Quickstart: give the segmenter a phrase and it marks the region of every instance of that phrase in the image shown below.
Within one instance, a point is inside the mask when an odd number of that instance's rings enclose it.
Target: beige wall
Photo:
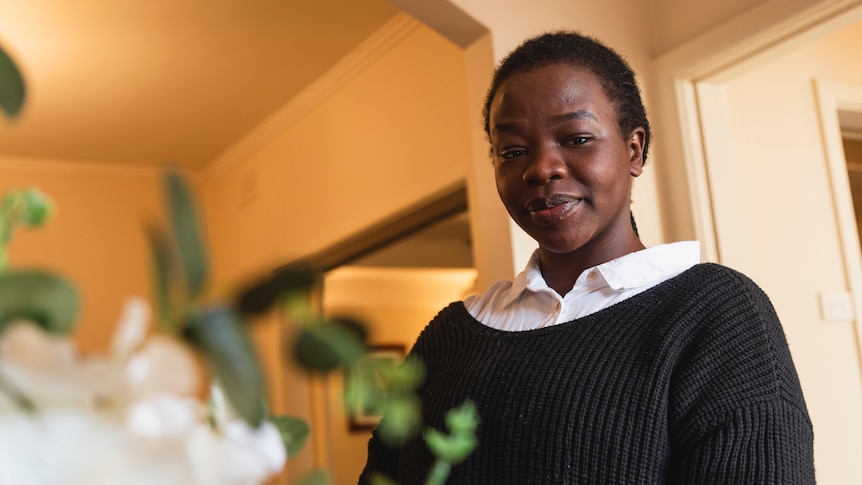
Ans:
[[[674,48],[694,39],[715,26],[722,24],[747,11],[766,3],[766,0],[732,0],[710,1],[670,0],[652,0],[650,8],[645,13],[653,27],[650,31],[650,44],[653,55],[658,56],[665,53]]]
[[[721,115],[727,118],[727,131],[722,138],[712,138],[724,146],[723,160],[713,160],[715,200],[733,193],[736,200],[714,207],[724,239],[734,241],[719,247],[722,262],[749,274],[769,294],[783,322],[815,427],[815,454],[819,483],[832,484],[862,483],[858,460],[862,453],[862,378],[853,320],[825,320],[819,307],[820,295],[846,292],[847,284],[838,223],[835,214],[829,168],[826,160],[813,81],[819,79],[862,85],[862,65],[858,61],[858,46],[862,44],[862,23],[834,33],[814,43],[762,62],[714,87],[724,101]]]

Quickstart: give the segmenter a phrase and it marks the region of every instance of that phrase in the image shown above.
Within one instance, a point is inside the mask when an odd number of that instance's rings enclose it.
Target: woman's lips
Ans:
[[[527,205],[527,209],[534,221],[544,224],[554,223],[564,218],[573,212],[580,203],[582,199],[573,196],[557,194],[544,199],[535,199]]]

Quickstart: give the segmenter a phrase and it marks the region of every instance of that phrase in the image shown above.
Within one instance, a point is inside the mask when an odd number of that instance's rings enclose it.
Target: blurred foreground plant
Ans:
[[[280,299],[288,320],[300,326],[299,334],[292,340],[284,342],[285,354],[293,356],[294,361],[309,372],[323,374],[341,371],[345,377],[343,398],[346,412],[362,409],[367,414],[386,416],[377,427],[378,434],[387,446],[396,447],[422,430],[421,403],[415,392],[425,379],[425,367],[421,361],[409,355],[400,365],[392,365],[391,361],[364,358],[367,354],[367,331],[363,322],[344,316],[325,317],[314,311],[313,306],[309,304],[322,282],[322,273],[311,260],[302,260],[282,267],[271,276],[255,283],[242,292],[238,301],[238,307],[248,314],[260,313]],[[446,418],[449,435],[433,429],[426,430],[423,438],[437,459],[435,466],[429,473],[427,485],[441,485],[445,483],[451,467],[469,456],[477,444],[475,432],[479,419],[473,403],[468,401],[458,408],[449,411]],[[324,485],[329,483],[326,472],[318,471],[308,476],[302,485]],[[377,476],[373,478],[375,485],[395,485],[389,477]]]
[[[360,406],[387,417],[379,426],[380,437],[393,446],[415,435],[421,426],[420,404],[415,392],[424,378],[423,363],[410,358],[396,368],[364,363],[366,331],[363,323],[346,317],[325,318],[313,309],[309,299],[322,283],[322,272],[308,260],[288,265],[246,287],[235,301],[206,299],[210,265],[192,197],[181,176],[169,172],[164,179],[169,211],[169,231],[153,225],[147,228],[154,269],[157,334],[148,335],[149,305],[132,299],[116,331],[111,356],[81,359],[70,338],[80,306],[75,286],[59,275],[46,270],[7,268],[6,249],[17,227],[37,227],[46,221],[54,208],[50,200],[35,189],[8,192],[0,202],[0,483],[33,484],[216,484],[258,483],[280,470],[285,460],[303,448],[311,430],[302,418],[268,415],[265,399],[265,379],[247,330],[249,318],[277,307],[302,328],[296,340],[285,343],[285,353],[311,373],[342,371],[351,376],[344,395],[347,410]],[[428,485],[443,485],[452,466],[467,457],[476,445],[475,428],[479,421],[471,402],[447,413],[448,435],[429,428],[423,437],[438,461],[428,478]],[[25,83],[14,61],[0,48],[0,109],[11,118],[17,116],[25,100]],[[189,346],[203,355],[212,383],[206,406],[198,403],[196,386],[204,379]],[[302,485],[325,485],[331,481],[327,472],[319,469],[302,480]],[[377,477],[377,483],[391,483],[387,477]],[[58,451],[47,458],[43,449]]]
[[[9,116],[14,116],[18,114],[24,102],[25,96],[25,86],[23,78],[18,68],[9,55],[0,47],[0,108]]]
[[[160,332],[149,332],[149,306],[140,299],[130,300],[116,330],[109,354],[80,356],[71,337],[79,310],[78,291],[65,278],[48,270],[11,267],[0,268],[0,482],[33,485],[63,484],[160,483],[206,485],[260,483],[283,468],[287,452],[298,451],[308,434],[308,427],[301,419],[267,416],[263,375],[243,321],[231,305],[203,299],[209,269],[191,198],[181,177],[170,172],[165,178],[172,231],[151,230],[158,280]],[[8,191],[0,203],[0,254],[4,255],[16,227],[36,227],[47,221],[53,204],[36,189]],[[207,365],[202,367],[192,348],[204,355]],[[199,400],[202,388],[209,388],[206,404]]]

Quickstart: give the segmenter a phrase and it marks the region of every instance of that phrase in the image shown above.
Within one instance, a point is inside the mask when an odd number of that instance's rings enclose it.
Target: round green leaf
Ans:
[[[287,457],[292,457],[302,449],[306,442],[310,434],[310,429],[306,421],[300,418],[288,416],[270,416],[270,420],[276,427],[279,431],[287,453]]]
[[[53,201],[39,190],[32,188],[28,188],[23,191],[22,195],[24,202],[24,210],[20,217],[20,221],[23,225],[31,227],[38,227],[44,224],[52,214],[54,207]]]
[[[321,371],[330,371],[342,365],[349,365],[357,360],[364,352],[364,347],[354,329],[338,321],[332,320],[313,323],[304,327],[294,343],[293,354],[298,362],[307,369]]]
[[[458,407],[448,411],[445,420],[447,426],[452,433],[472,433],[478,426],[480,420],[473,402],[468,400]]]
[[[10,322],[19,319],[29,320],[39,325],[47,331],[57,333],[69,333],[74,327],[79,312],[79,300],[76,288],[64,278],[50,272],[41,270],[8,270],[0,275],[0,329]]]
[[[401,396],[403,395],[390,395],[384,413],[384,417],[381,421],[378,430],[383,441],[391,446],[397,445],[414,434],[419,426],[421,420],[419,399],[411,395]]]

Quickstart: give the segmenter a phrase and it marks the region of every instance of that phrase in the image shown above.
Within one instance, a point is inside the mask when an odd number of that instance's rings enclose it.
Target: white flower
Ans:
[[[145,339],[150,326],[150,311],[149,306],[145,300],[138,298],[129,298],[125,304],[111,343],[111,349],[114,355],[123,358],[132,353]]]
[[[203,372],[191,349],[177,339],[162,335],[156,334],[149,336],[146,340],[128,360],[125,366],[125,379],[131,394],[136,397],[154,394],[173,394],[181,396],[190,396],[198,394],[200,390]]]
[[[79,357],[71,340],[50,335],[37,326],[27,322],[18,322],[6,327],[0,339],[0,377],[44,408],[75,406],[89,407],[103,404],[112,399],[123,396],[126,387],[120,363],[102,359],[84,359]],[[0,403],[0,409],[10,408],[8,401],[5,406]],[[0,402],[7,398],[3,395]]]
[[[286,454],[278,431],[272,423],[266,421],[257,429],[250,428],[244,421],[236,420],[229,423],[224,427],[223,434],[206,427],[198,427],[191,434],[187,443],[187,452],[196,484],[231,485],[242,485],[259,483],[282,468],[286,459]]]
[[[278,429],[268,421],[255,430],[234,416],[221,391],[213,385],[209,407],[196,398],[203,372],[191,349],[176,339],[161,335],[147,335],[149,311],[141,300],[130,300],[122,319],[109,356],[80,357],[70,339],[49,335],[35,325],[23,322],[8,326],[0,337],[0,391],[0,485],[201,485],[252,485],[261,483],[281,469],[287,459]],[[35,412],[25,411],[9,397],[9,388],[21,393],[35,405]]]
[[[195,399],[170,395],[152,395],[145,399],[133,402],[129,405],[125,420],[126,428],[131,436],[143,439],[155,440],[180,436],[190,432],[193,428],[201,422],[203,413],[201,403]]]
[[[137,442],[126,433],[121,423],[112,417],[79,409],[49,410],[31,414],[7,414],[0,416],[0,485],[45,485],[66,484],[70,485],[157,484],[192,484],[186,463],[176,458],[182,455],[182,441],[151,443]]]

